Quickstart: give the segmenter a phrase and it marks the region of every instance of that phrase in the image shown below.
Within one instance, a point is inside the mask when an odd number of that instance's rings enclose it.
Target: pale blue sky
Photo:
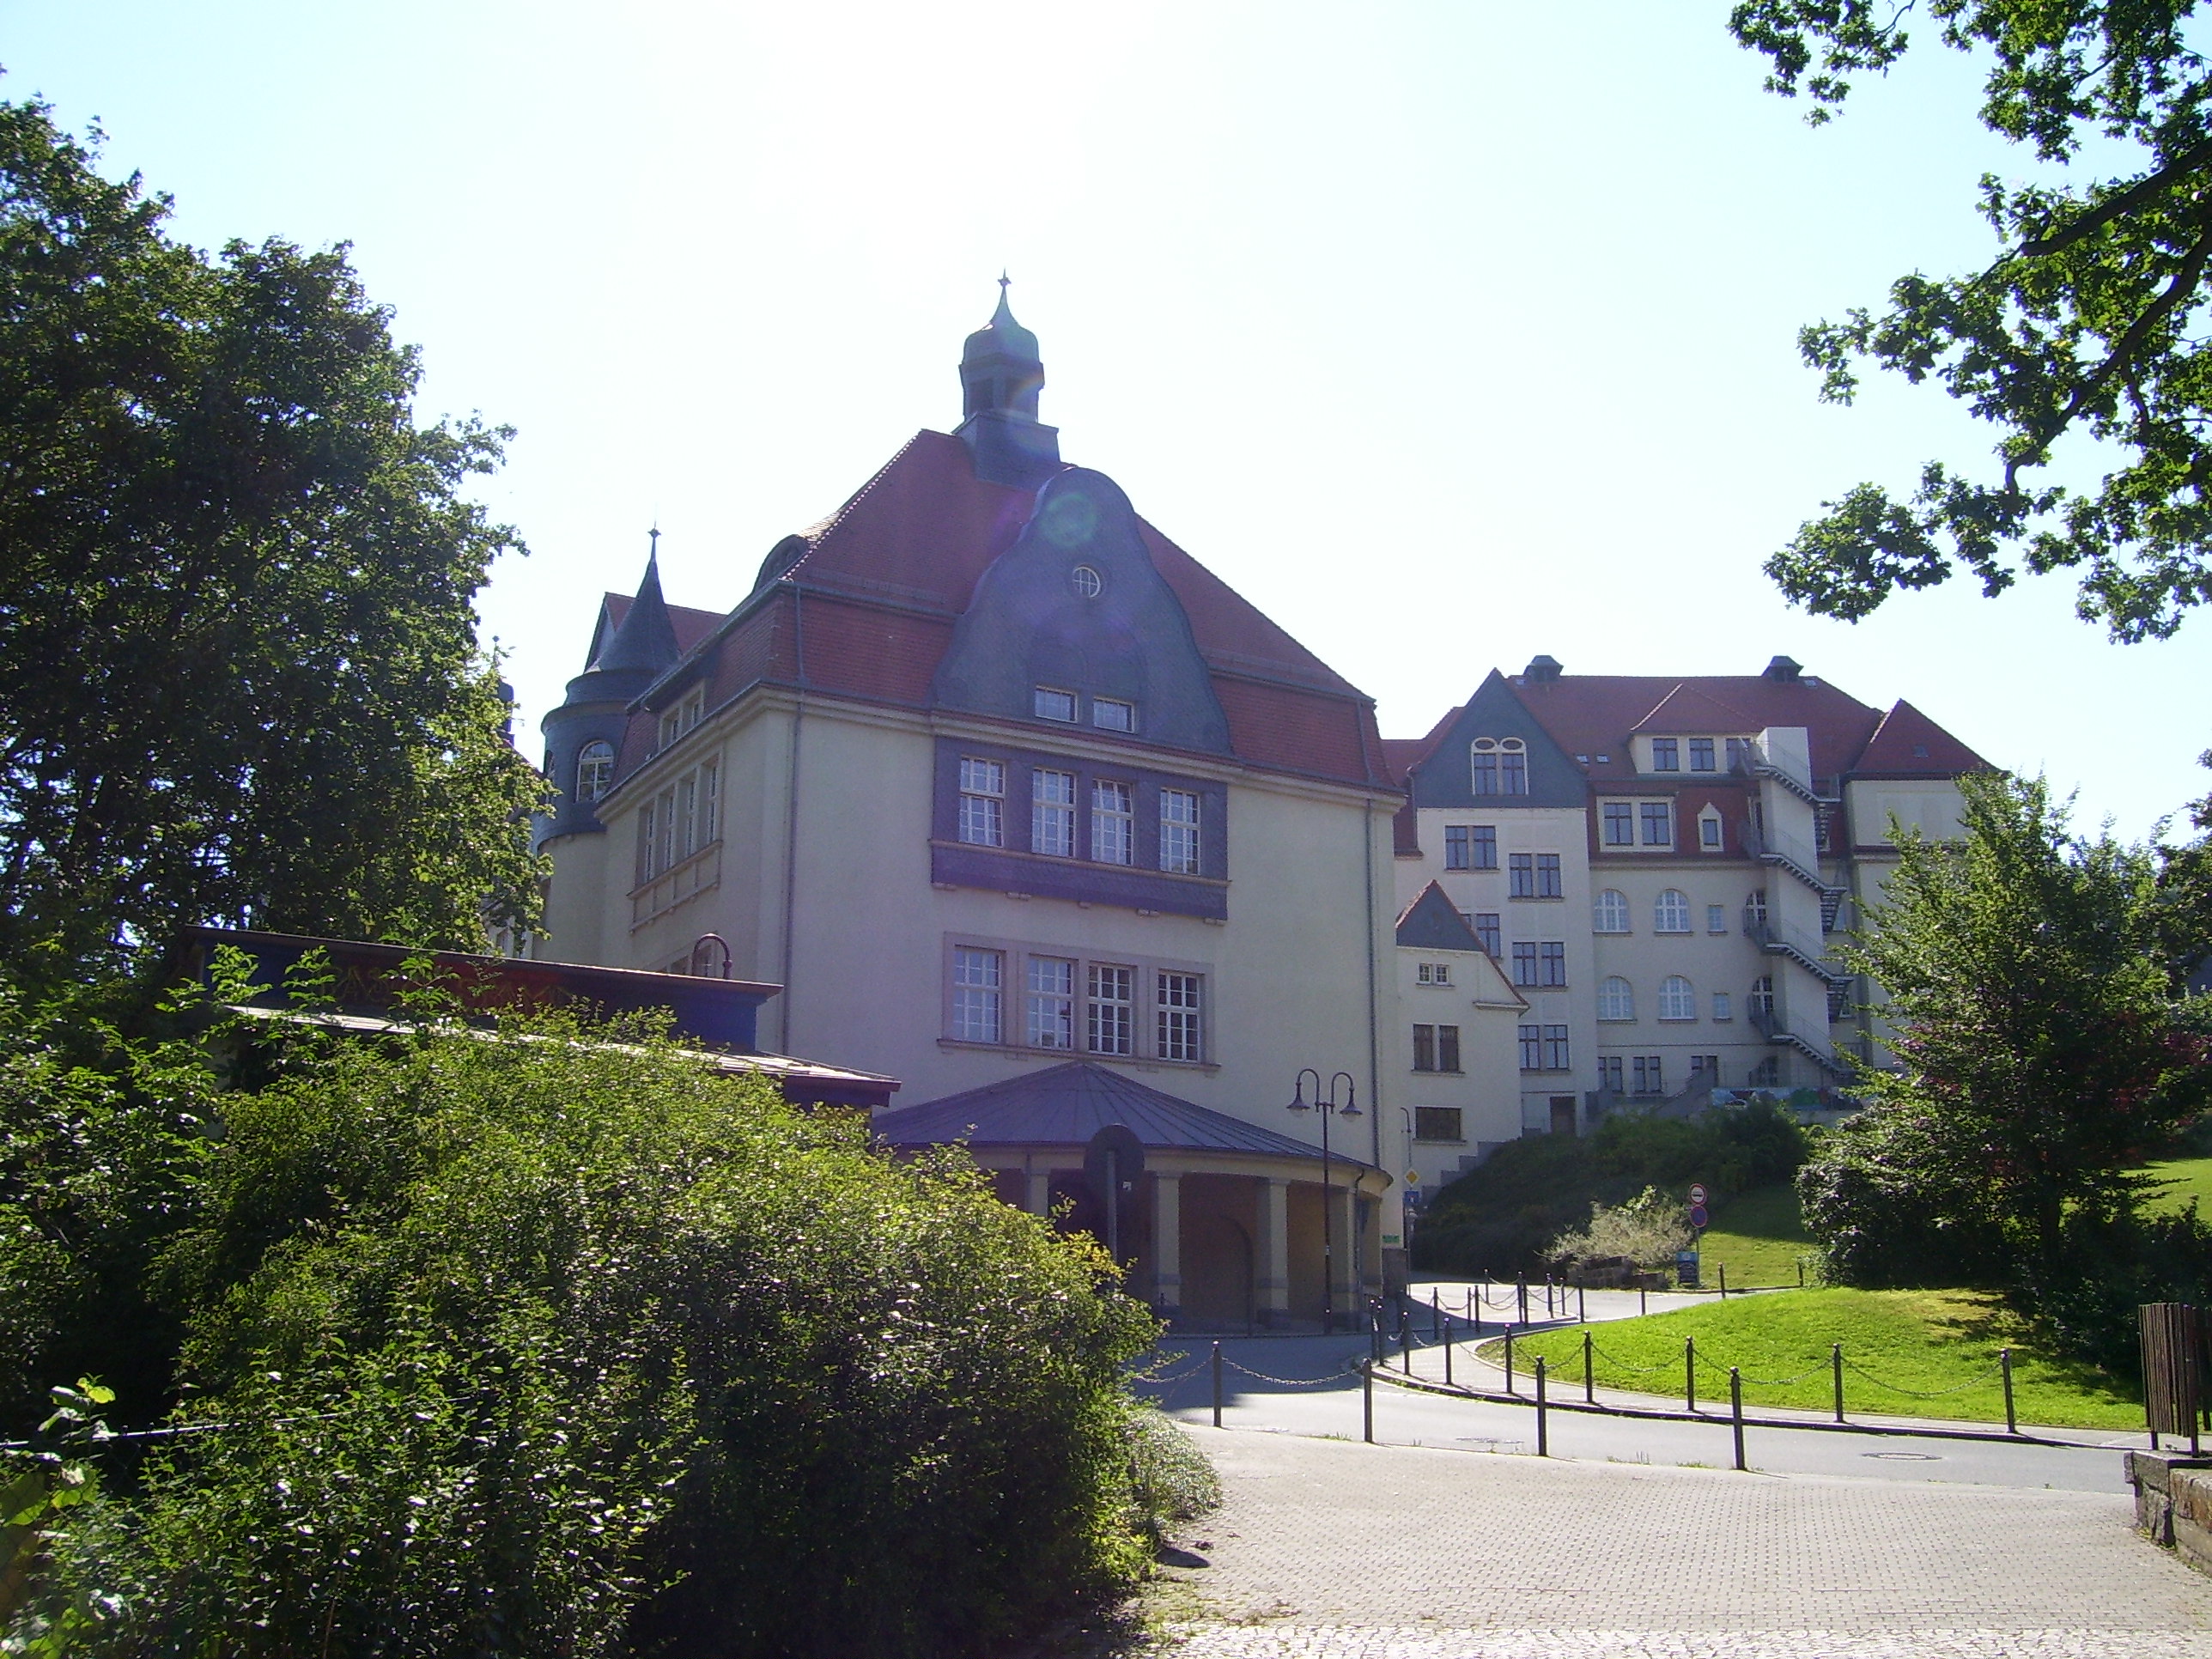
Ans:
[[[531,717],[579,670],[599,591],[634,586],[656,513],[670,598],[708,609],[734,604],[774,541],[830,514],[917,428],[957,422],[959,342],[989,314],[1001,265],[1048,364],[1043,409],[1070,459],[1113,474],[1147,516],[1378,700],[1386,735],[1419,734],[1486,673],[1548,651],[1574,672],[1753,672],[1780,651],[1871,703],[1907,696],[1996,763],[2050,775],[2130,836],[2206,788],[2208,616],[2169,643],[2118,647],[2071,616],[2072,580],[2033,582],[1992,603],[1962,584],[1896,600],[1856,629],[1789,611],[1757,567],[1822,500],[1864,478],[1905,487],[1929,455],[1984,456],[1988,442],[1937,391],[1875,385],[1855,410],[1823,408],[1793,346],[1799,325],[1880,297],[1894,275],[1970,268],[1990,251],[1970,205],[1975,178],[2027,165],[1972,123],[1973,67],[1931,46],[1816,131],[1725,36],[1726,3],[1268,3],[633,5],[618,12],[543,0],[0,3],[3,95],[46,94],[66,125],[106,125],[108,166],[174,193],[184,237],[350,240],[368,285],[426,357],[422,414],[477,412],[519,428],[507,471],[483,492],[533,550],[501,569],[481,604]]]

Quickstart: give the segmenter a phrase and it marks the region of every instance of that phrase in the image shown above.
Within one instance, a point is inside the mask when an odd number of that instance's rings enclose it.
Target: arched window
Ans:
[[[1626,933],[1631,930],[1630,907],[1625,894],[1617,890],[1607,889],[1598,894],[1594,903],[1594,931],[1601,933]]]
[[[1669,889],[1662,891],[1657,897],[1655,906],[1655,931],[1662,933],[1685,933],[1691,931],[1689,903],[1685,894],[1679,890]]]
[[[1632,987],[1626,979],[1613,975],[1601,981],[1598,991],[1597,1018],[1603,1021],[1632,1021],[1635,1018]]]
[[[1754,981],[1747,1000],[1747,1012],[1753,1018],[1767,1018],[1772,1016],[1774,1006],[1773,984],[1771,977],[1763,976]]]
[[[586,744],[580,752],[577,765],[575,799],[581,803],[595,802],[605,795],[611,785],[615,762],[615,753],[611,744],[603,740],[596,740]]]
[[[1658,1017],[1662,1021],[1690,1021],[1697,1018],[1697,1002],[1695,991],[1691,981],[1682,975],[1669,975],[1663,981],[1659,994]]]

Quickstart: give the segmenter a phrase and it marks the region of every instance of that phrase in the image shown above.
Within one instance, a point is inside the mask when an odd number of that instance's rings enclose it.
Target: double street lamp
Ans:
[[[1352,1119],[1361,1115],[1356,1104],[1356,1085],[1351,1074],[1339,1071],[1330,1079],[1325,1097],[1318,1070],[1303,1067],[1297,1075],[1295,1096],[1288,1109],[1295,1113],[1315,1109],[1320,1113],[1323,1192],[1322,1318],[1324,1334],[1334,1333],[1333,1269],[1333,1193],[1330,1173],[1329,1125],[1333,1115]],[[1314,1099],[1307,1100],[1304,1079],[1314,1078]],[[1340,1104],[1337,1099],[1337,1085],[1344,1085],[1344,1099]]]

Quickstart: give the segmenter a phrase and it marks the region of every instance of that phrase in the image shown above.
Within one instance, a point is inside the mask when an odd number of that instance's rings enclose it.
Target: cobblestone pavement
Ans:
[[[1191,1541],[1212,1564],[1170,1572],[1208,1612],[1173,1626],[1163,1650],[1194,1659],[1892,1659],[1895,1656],[2004,1656],[2006,1659],[2212,1659],[2212,1583],[2133,1534],[2129,1500],[2118,1496],[1549,1461],[1199,1428],[1191,1431],[1222,1473],[1228,1501]]]

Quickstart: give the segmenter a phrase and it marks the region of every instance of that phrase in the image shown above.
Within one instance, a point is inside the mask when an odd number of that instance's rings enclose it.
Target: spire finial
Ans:
[[[657,550],[658,540],[661,532],[658,530],[657,515],[648,532],[649,543],[649,562],[657,562]]]
[[[1002,274],[998,282],[1002,290],[1002,297],[1006,296],[1004,291],[1011,286],[1011,280],[1003,266]]]

